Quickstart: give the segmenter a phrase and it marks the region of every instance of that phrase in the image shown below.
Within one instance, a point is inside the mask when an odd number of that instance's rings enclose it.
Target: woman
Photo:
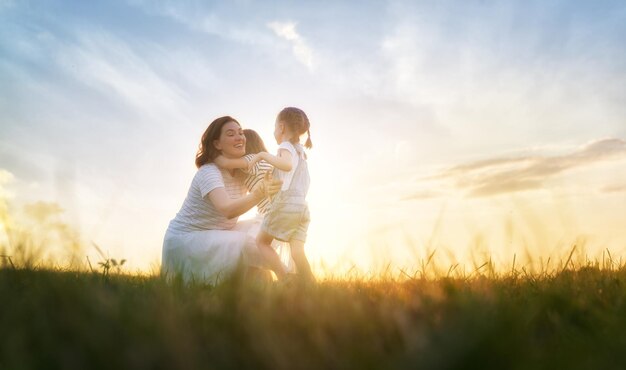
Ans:
[[[180,274],[184,281],[201,281],[214,284],[232,275],[235,271],[242,257],[245,265],[256,267],[261,266],[261,258],[256,247],[254,236],[247,231],[254,224],[250,222],[237,222],[237,218],[252,208],[266,196],[278,192],[282,183],[274,179],[260,182],[258,187],[248,194],[243,183],[245,176],[235,170],[228,170],[217,167],[213,161],[219,155],[229,158],[240,158],[245,154],[246,138],[238,121],[228,115],[213,121],[204,132],[196,158],[197,172],[193,179],[186,198],[180,210],[170,223],[165,235],[162,254],[162,271],[168,278]]]

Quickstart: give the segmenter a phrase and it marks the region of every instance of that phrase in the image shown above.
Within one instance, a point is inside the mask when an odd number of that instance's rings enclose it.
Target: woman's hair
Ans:
[[[202,136],[196,156],[195,163],[197,168],[199,168],[203,165],[211,162],[221,153],[212,143],[220,138],[222,127],[229,122],[234,122],[241,126],[237,120],[229,116],[224,116],[216,119],[209,125]]]
[[[245,151],[246,155],[251,154],[256,154],[260,152],[267,152],[266,148],[263,141],[257,132],[251,129],[244,129],[243,131],[246,138],[246,142]]]
[[[290,130],[299,136],[304,134],[306,132],[308,137],[306,143],[303,145],[307,148],[311,150],[312,146],[310,131],[310,123],[308,118],[305,113],[301,109],[293,107],[287,107],[280,111],[277,117],[277,120],[284,123]]]

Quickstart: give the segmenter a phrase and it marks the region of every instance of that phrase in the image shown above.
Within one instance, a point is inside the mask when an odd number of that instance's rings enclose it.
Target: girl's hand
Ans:
[[[261,160],[262,158],[263,160],[263,152],[262,152],[255,154],[252,158],[252,162],[256,163],[257,162]]]

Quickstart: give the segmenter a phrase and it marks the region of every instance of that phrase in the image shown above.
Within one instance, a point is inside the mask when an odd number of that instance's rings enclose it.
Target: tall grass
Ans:
[[[563,258],[521,262],[514,253],[510,265],[500,266],[484,255],[467,265],[456,262],[446,265],[437,260],[438,249],[429,249],[424,258],[416,261],[414,270],[396,270],[390,265],[373,276],[354,270],[340,276],[330,276],[310,287],[243,281],[237,277],[215,287],[198,283],[184,284],[178,279],[167,283],[160,275],[127,275],[122,268],[123,262],[110,258],[99,249],[102,261],[70,262],[59,268],[47,258],[44,246],[55,243],[66,249],[65,261],[76,261],[84,251],[76,236],[50,217],[41,218],[38,230],[57,236],[41,238],[31,229],[17,226],[2,206],[0,216],[6,237],[0,243],[0,370],[52,368],[77,369],[123,368],[136,369],[247,369],[387,369],[410,368],[443,369],[626,369],[626,266],[607,250],[596,260],[585,258],[584,245],[573,245]]]
[[[0,268],[0,369],[63,368],[147,368],[362,369],[424,368],[429,369],[506,369],[510,368],[617,369],[626,365],[626,267],[615,265],[605,268],[598,264],[576,266],[564,261],[562,270],[534,276],[517,271],[491,276],[487,272],[464,277],[381,279],[328,279],[311,288],[273,284],[265,285],[232,280],[216,287],[195,284],[167,283],[158,276],[137,276],[40,269]]]

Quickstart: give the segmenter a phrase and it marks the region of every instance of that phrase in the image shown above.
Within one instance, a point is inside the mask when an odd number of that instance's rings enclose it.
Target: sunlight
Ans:
[[[626,1],[304,1],[206,1],[190,0],[30,1],[0,0],[0,368],[266,368],[274,370],[344,368],[508,369],[513,368],[606,368],[620,363],[626,320],[626,42]],[[294,157],[255,156],[273,165],[287,192],[276,182],[260,182],[266,162],[253,167],[245,152],[258,152],[257,137],[246,129],[256,130],[271,155],[283,144]],[[304,145],[310,185],[305,196],[306,177],[296,141]],[[274,203],[256,210],[271,193]]]
[[[5,221],[0,219],[0,251],[4,250],[5,247],[8,247],[9,241],[7,231],[7,226],[5,225]]]
[[[382,273],[416,272],[432,253],[436,251],[431,263],[441,269],[455,265],[470,271],[487,262],[493,263],[497,270],[506,271],[514,263],[529,270],[540,269],[542,264],[549,260],[556,263],[566,258],[569,252],[576,246],[575,258],[599,261],[608,248],[614,254],[625,253],[626,239],[618,212],[624,209],[625,196],[600,197],[590,194],[583,195],[566,187],[561,189],[555,183],[554,188],[493,197],[467,198],[459,191],[442,197],[399,201],[395,197],[386,202],[379,202],[385,192],[374,193],[374,200],[367,198],[373,194],[357,189],[350,192],[311,192],[311,208],[316,216],[312,224],[308,253],[320,275],[341,275],[355,269],[375,274]],[[584,182],[596,182],[587,171],[575,176],[578,186],[584,186]],[[613,167],[605,169],[611,173],[624,165],[617,162]]]
[[[312,217],[305,249],[317,274],[339,275],[357,270],[372,274],[423,269],[423,263],[472,267],[489,259],[504,265],[560,258],[576,243],[593,259],[607,249],[619,254],[626,253],[626,232],[622,221],[626,202],[626,142],[624,138],[623,47],[621,12],[602,9],[597,12],[578,11],[580,5],[564,4],[553,7],[462,5],[453,29],[448,27],[449,8],[402,1],[364,5],[362,14],[350,22],[336,21],[352,16],[352,6],[337,6],[337,17],[318,17],[313,4],[290,4],[283,18],[259,11],[257,5],[236,2],[219,8],[120,4],[136,23],[88,8],[79,14],[65,5],[43,6],[41,15],[50,13],[44,28],[39,13],[14,1],[0,12],[9,32],[0,36],[6,47],[0,95],[6,102],[0,144],[0,210],[18,220],[32,218],[69,241],[50,239],[58,244],[84,243],[83,254],[97,260],[94,243],[113,258],[126,258],[128,271],[147,271],[160,262],[165,230],[180,208],[196,170],[193,160],[201,134],[212,119],[227,114],[236,117],[245,127],[257,130],[271,153],[277,153],[272,126],[280,108],[297,105],[310,115],[313,146],[308,158],[312,184],[307,198]],[[580,14],[575,27],[562,27],[563,15]],[[162,34],[150,26],[157,19],[166,19]],[[6,240],[10,223],[1,220],[0,238]],[[46,229],[25,221],[34,236]],[[525,27],[506,27],[512,16]],[[558,45],[534,41],[554,39],[564,41]],[[538,63],[520,63],[520,54]],[[538,28],[533,19],[546,20]],[[493,16],[486,19],[461,14]],[[69,17],[56,18],[57,10]]]

